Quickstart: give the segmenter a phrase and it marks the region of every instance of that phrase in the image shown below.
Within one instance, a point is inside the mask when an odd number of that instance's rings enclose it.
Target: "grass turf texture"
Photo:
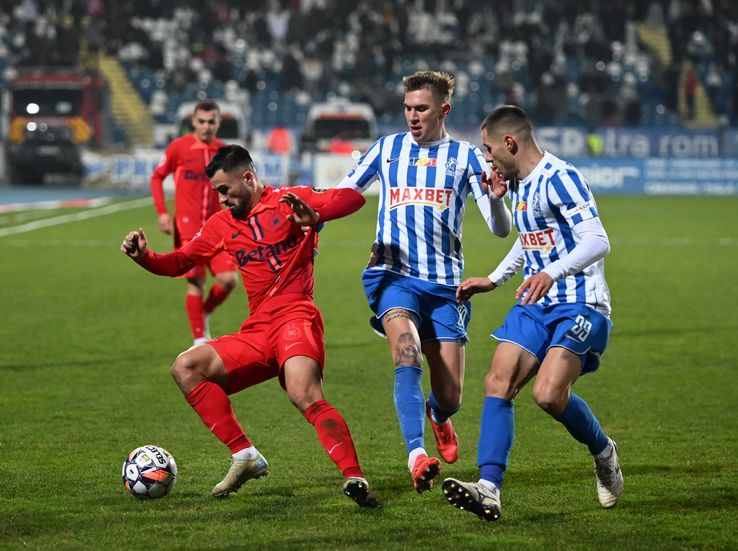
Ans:
[[[529,384],[516,401],[516,439],[504,490],[502,520],[487,524],[446,504],[440,489],[419,496],[413,492],[392,400],[392,369],[386,344],[367,328],[368,312],[359,279],[373,237],[376,199],[350,218],[328,224],[321,235],[321,253],[316,266],[316,300],[325,316],[327,337],[326,396],[348,419],[366,473],[383,506],[377,510],[362,510],[340,493],[341,477],[321,449],[312,430],[273,381],[233,396],[234,408],[245,429],[270,462],[271,473],[224,501],[213,500],[208,493],[228,469],[228,451],[209,433],[183,399],[169,375],[170,362],[191,343],[183,308],[184,282],[148,275],[117,251],[125,231],[143,225],[155,250],[168,250],[169,240],[157,231],[153,208],[139,208],[73,223],[0,238],[0,313],[0,549],[120,548],[151,547],[173,548],[448,549],[729,549],[738,546],[735,531],[738,508],[736,407],[738,403],[737,317],[738,200],[730,198],[601,197],[598,205],[613,246],[606,270],[613,297],[615,328],[600,370],[575,385],[619,445],[626,486],[618,508],[605,512],[597,503],[591,460],[586,450],[532,402]],[[476,446],[483,395],[481,382],[495,344],[486,334],[500,323],[511,304],[519,277],[492,293],[475,297],[463,407],[454,419],[461,441],[461,459],[440,475],[476,480]],[[127,495],[120,481],[120,468],[129,450],[150,442],[167,448],[177,459],[180,477],[171,496],[142,503]],[[470,203],[464,233],[468,275],[486,275],[504,255],[514,239],[498,240],[485,229],[475,206]],[[240,288],[210,320],[215,334],[235,330],[246,315],[246,300]],[[433,451],[432,433],[426,428],[427,447]]]

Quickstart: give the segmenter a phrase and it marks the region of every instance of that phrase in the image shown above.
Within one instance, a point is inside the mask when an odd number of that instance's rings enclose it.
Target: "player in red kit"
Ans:
[[[232,451],[232,466],[223,480],[213,488],[212,495],[219,497],[237,491],[245,481],[268,474],[268,463],[248,438],[234,415],[228,395],[277,376],[292,402],[315,428],[321,444],[344,476],[343,491],[362,507],[375,507],[377,503],[361,470],[349,429],[343,417],[323,398],[322,373],[325,355],[322,316],[313,301],[313,266],[317,235],[313,227],[303,230],[301,225],[339,218],[357,210],[364,204],[363,196],[352,190],[328,190],[320,192],[307,187],[275,188],[263,185],[257,177],[250,154],[246,149],[234,145],[221,148],[205,170],[226,209],[207,220],[199,233],[180,249],[168,254],[157,254],[149,249],[142,229],[128,233],[121,246],[122,250],[148,271],[161,275],[176,276],[226,250],[240,269],[251,313],[238,332],[207,341],[180,354],[172,365],[172,374],[187,400],[206,425]],[[326,206],[328,202],[341,194],[345,200]]]
[[[176,139],[169,144],[161,161],[152,176],[150,184],[158,219],[159,228],[166,234],[173,235],[175,249],[182,247],[194,237],[207,219],[221,209],[217,193],[212,188],[204,169],[221,146],[226,145],[216,137],[220,124],[220,113],[218,105],[213,100],[205,100],[196,104],[192,118],[193,132]],[[225,252],[207,260],[207,266],[216,279],[205,300],[203,300],[206,275],[205,266],[198,265],[182,276],[188,280],[185,304],[195,345],[210,339],[207,320],[214,309],[221,304],[237,284],[237,273],[229,255]],[[168,212],[163,191],[163,181],[168,175],[174,173],[175,196],[174,221]]]

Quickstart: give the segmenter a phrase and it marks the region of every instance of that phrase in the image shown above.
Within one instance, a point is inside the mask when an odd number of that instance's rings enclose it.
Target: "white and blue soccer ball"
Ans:
[[[164,497],[169,494],[175,485],[177,474],[177,465],[172,455],[164,448],[153,445],[146,445],[137,448],[130,453],[124,462],[122,470],[122,478],[125,488],[135,497],[139,499],[151,499]]]

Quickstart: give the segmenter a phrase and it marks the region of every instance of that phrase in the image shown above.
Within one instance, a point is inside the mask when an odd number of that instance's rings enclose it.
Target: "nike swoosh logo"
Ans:
[[[331,455],[335,449],[339,446],[343,444],[343,442],[340,442],[335,445],[328,450],[328,454]]]
[[[399,161],[399,158],[391,159],[393,158],[387,158],[386,161],[387,163],[391,163]]]
[[[241,232],[241,230],[239,230],[231,235],[231,236],[232,239],[236,239],[239,235]]]
[[[285,351],[287,351],[293,347],[297,345],[302,344],[301,342],[296,342],[285,346]]]

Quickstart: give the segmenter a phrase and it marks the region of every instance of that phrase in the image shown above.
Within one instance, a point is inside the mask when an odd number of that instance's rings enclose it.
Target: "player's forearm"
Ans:
[[[517,238],[512,247],[504,259],[500,263],[494,271],[488,275],[488,279],[498,286],[502,285],[520,270],[524,263],[524,256],[522,246]]]
[[[163,177],[162,177],[156,173],[151,177],[150,186],[151,192],[157,214],[163,214],[168,212],[163,187]]]
[[[510,234],[512,223],[512,216],[503,198],[498,198],[492,194],[491,196],[482,195],[475,200],[484,218],[486,223],[495,236],[503,238]]]
[[[314,208],[320,217],[320,221],[323,222],[347,216],[359,210],[365,203],[365,199],[362,194],[352,189],[346,188],[332,190],[332,197],[327,203],[320,207]]]
[[[491,216],[491,228],[494,234],[499,237],[505,237],[510,234],[512,223],[512,215],[503,198],[497,198],[494,194],[490,194],[489,200]]]
[[[179,250],[165,254],[159,254],[149,249],[143,257],[135,259],[138,264],[148,271],[157,275],[174,277],[183,275],[192,269],[196,264],[191,258],[185,255]]]

